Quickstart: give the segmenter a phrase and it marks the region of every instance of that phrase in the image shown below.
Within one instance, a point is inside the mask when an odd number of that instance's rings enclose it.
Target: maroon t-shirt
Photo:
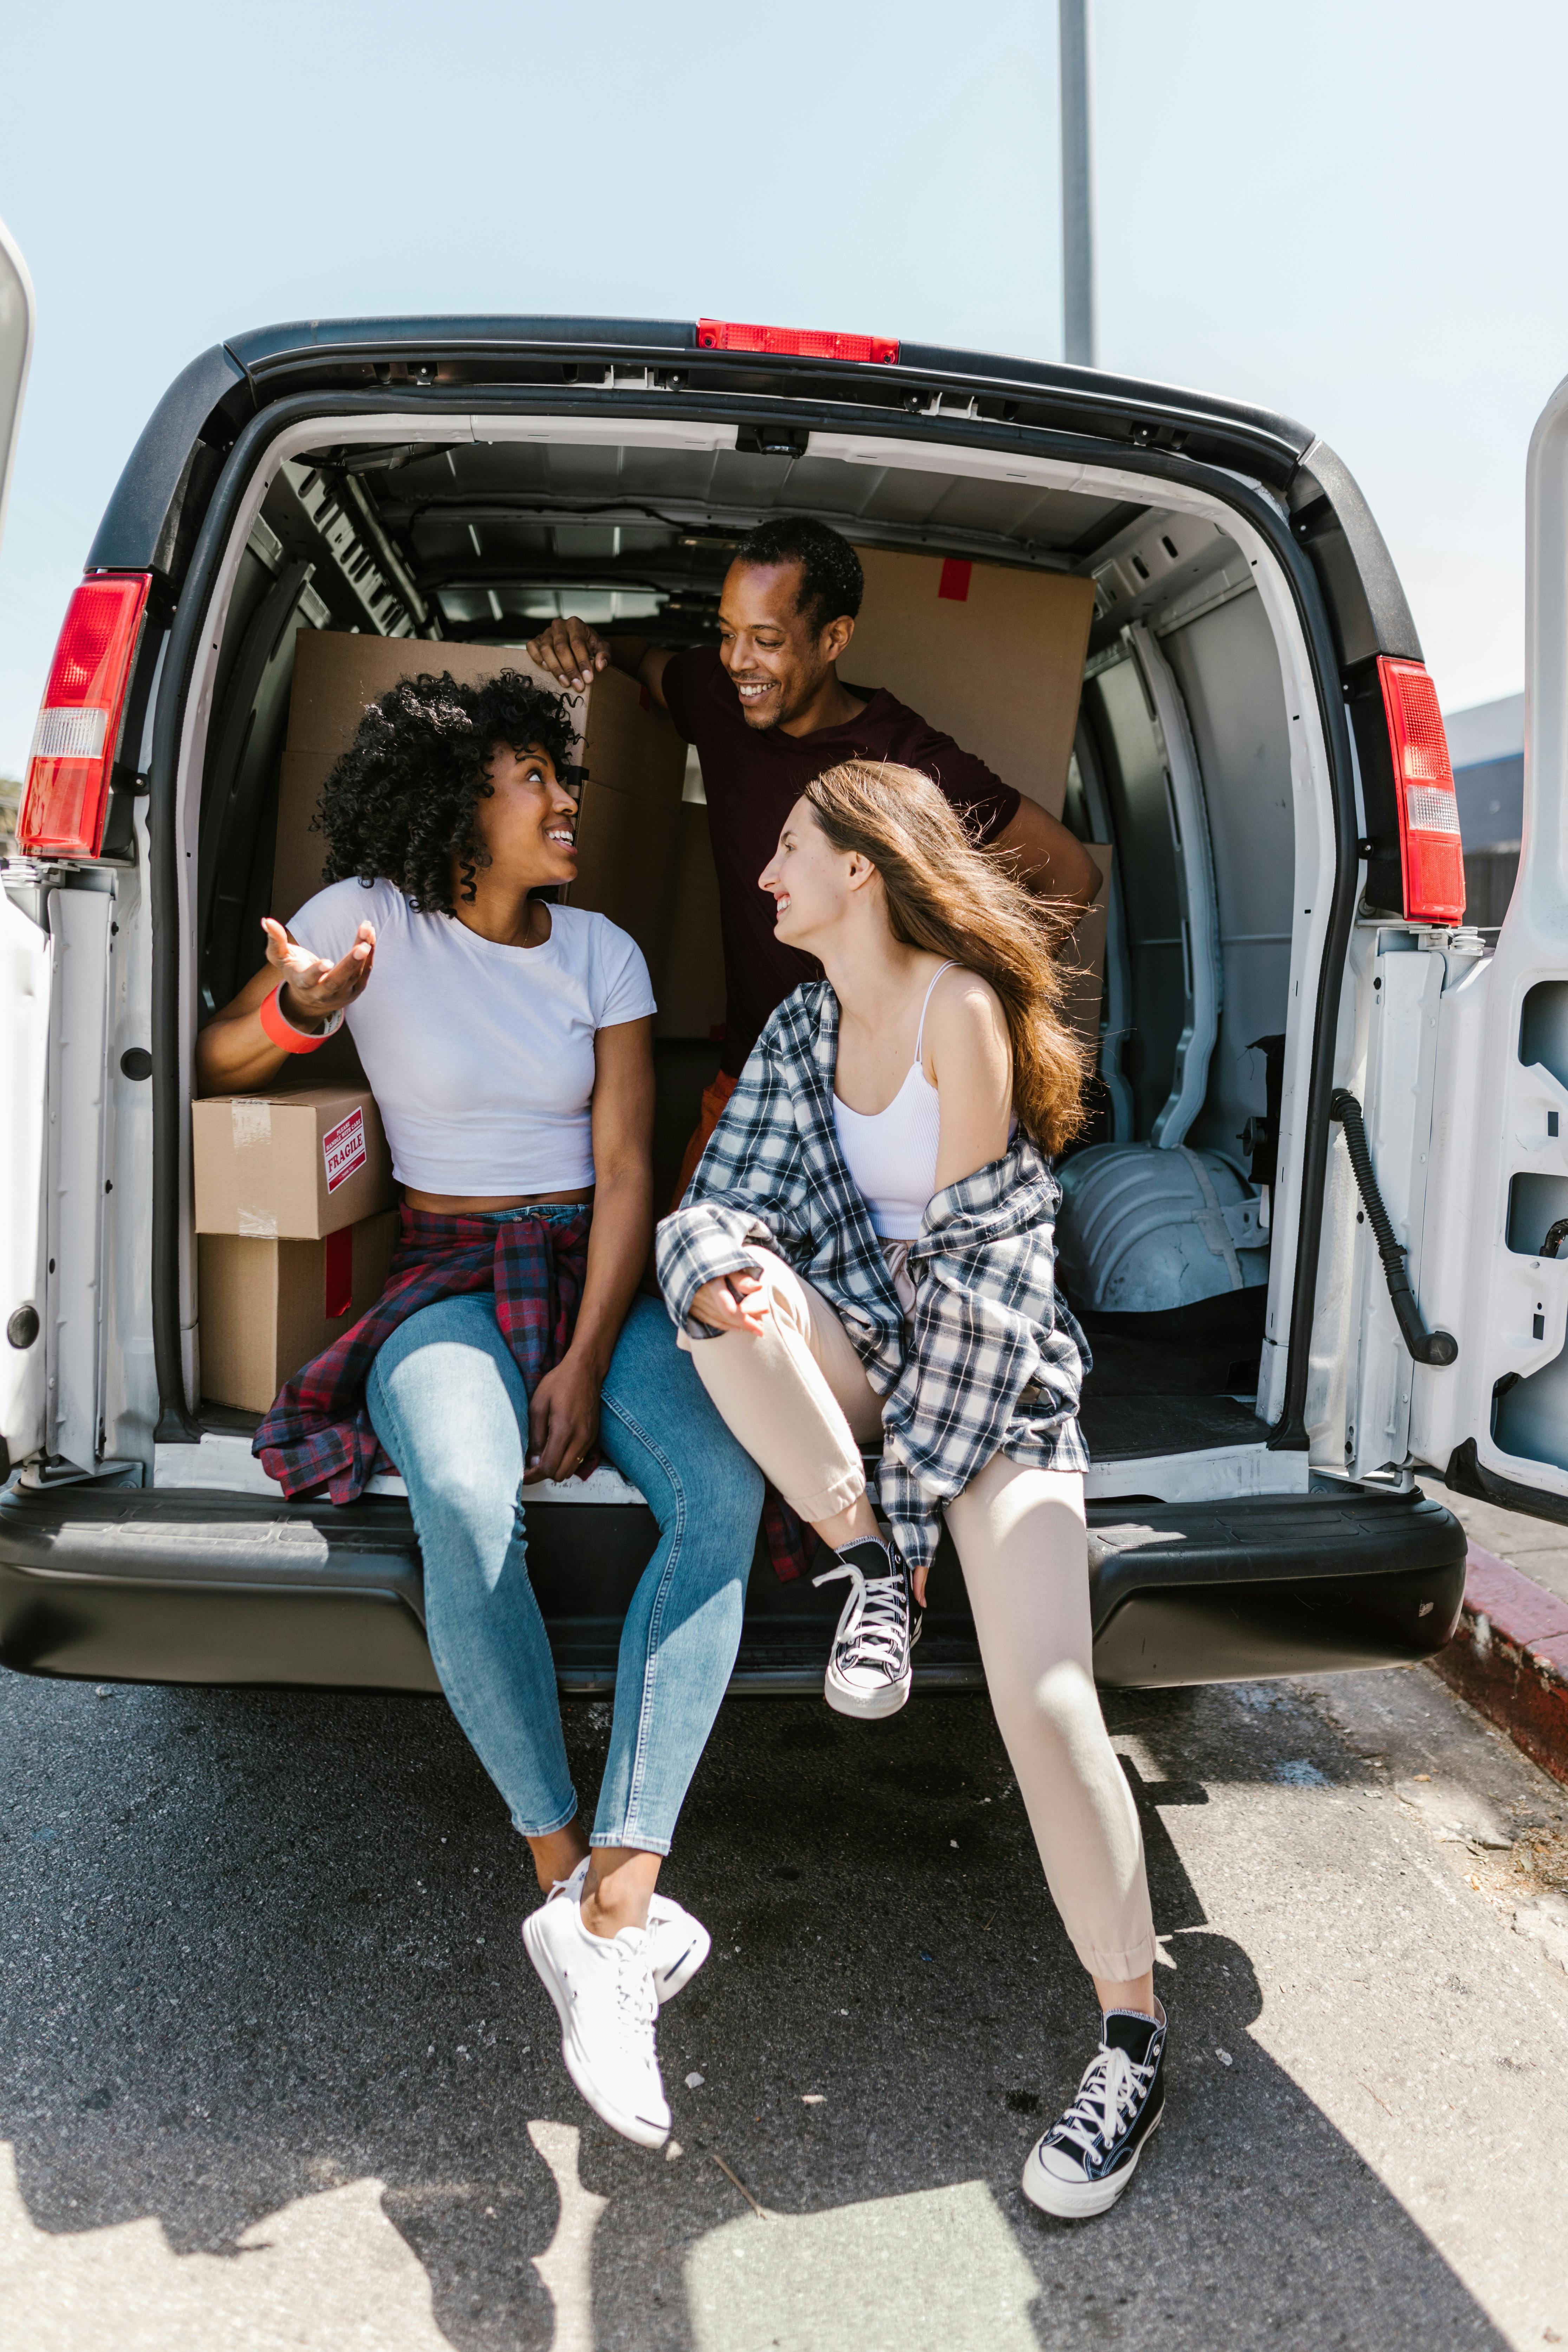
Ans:
[[[712,846],[720,882],[727,1003],[722,1071],[737,1076],[773,1011],[803,982],[821,976],[816,961],[774,939],[774,901],[757,887],[791,808],[809,781],[841,761],[854,757],[908,765],[936,782],[980,844],[990,843],[1011,823],[1021,796],[980,761],[885,690],[848,686],[848,692],[868,698],[864,710],[847,723],[800,736],[749,727],[716,647],[700,647],[671,657],[662,673],[661,690],[679,731],[697,748],[702,768]]]

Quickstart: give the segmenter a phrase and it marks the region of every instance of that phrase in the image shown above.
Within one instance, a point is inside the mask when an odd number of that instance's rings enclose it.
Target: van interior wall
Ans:
[[[405,636],[432,631],[431,610],[418,593],[396,579],[360,533],[368,527],[346,478],[336,496],[315,467],[288,463],[272,481],[242,556],[224,628],[214,689],[215,723],[209,736],[199,834],[197,985],[201,1014],[219,1009],[265,961],[260,918],[270,910],[279,783],[290,709],[296,638],[301,628]]]
[[[1188,621],[1154,632],[1185,704],[1207,809],[1218,907],[1222,977],[1219,1030],[1203,1106],[1186,1137],[1192,1146],[1221,1152],[1246,1171],[1247,1125],[1266,1113],[1265,1055],[1257,1040],[1286,1029],[1294,883],[1289,736],[1278,658],[1260,598],[1249,588]],[[1087,682],[1084,701],[1110,803],[1125,913],[1132,988],[1131,1033],[1122,1061],[1133,1087],[1136,1136],[1147,1137],[1169,1091],[1182,1016],[1184,950],[1163,749],[1137,664],[1121,648]]]

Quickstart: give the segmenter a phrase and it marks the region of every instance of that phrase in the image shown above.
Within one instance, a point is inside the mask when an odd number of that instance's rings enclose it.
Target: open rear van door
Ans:
[[[1522,850],[1518,882],[1494,954],[1443,992],[1433,1125],[1432,1207],[1423,1249],[1422,1286],[1429,1318],[1447,1324],[1459,1342],[1450,1369],[1416,1368],[1412,1433],[1415,1457],[1446,1471],[1451,1486],[1546,1517],[1568,1521],[1568,381],[1555,392],[1532,435],[1528,464],[1526,704]]]
[[[0,898],[0,1103],[6,1107],[0,1126],[0,1315],[5,1326],[0,1343],[0,1476],[44,1442],[46,1412],[42,1190],[45,1087],[50,980],[49,940],[35,919],[8,896]],[[35,302],[28,271],[5,225],[0,222],[0,541],[3,537],[10,478],[34,333]]]
[[[0,220],[0,541],[3,544],[8,491],[35,328],[35,299],[27,268],[4,222]]]

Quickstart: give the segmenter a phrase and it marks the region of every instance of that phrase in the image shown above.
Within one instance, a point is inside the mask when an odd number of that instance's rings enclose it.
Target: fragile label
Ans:
[[[356,1108],[350,1115],[322,1137],[322,1147],[327,1189],[329,1196],[367,1162],[368,1156],[363,1109]]]

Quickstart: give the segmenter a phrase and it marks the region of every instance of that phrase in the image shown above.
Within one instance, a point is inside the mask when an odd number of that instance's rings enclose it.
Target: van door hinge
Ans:
[[[1267,1246],[1268,1235],[1263,1222],[1265,1203],[1261,1197],[1255,1196],[1224,1208],[1221,1214],[1233,1245],[1238,1249]]]

